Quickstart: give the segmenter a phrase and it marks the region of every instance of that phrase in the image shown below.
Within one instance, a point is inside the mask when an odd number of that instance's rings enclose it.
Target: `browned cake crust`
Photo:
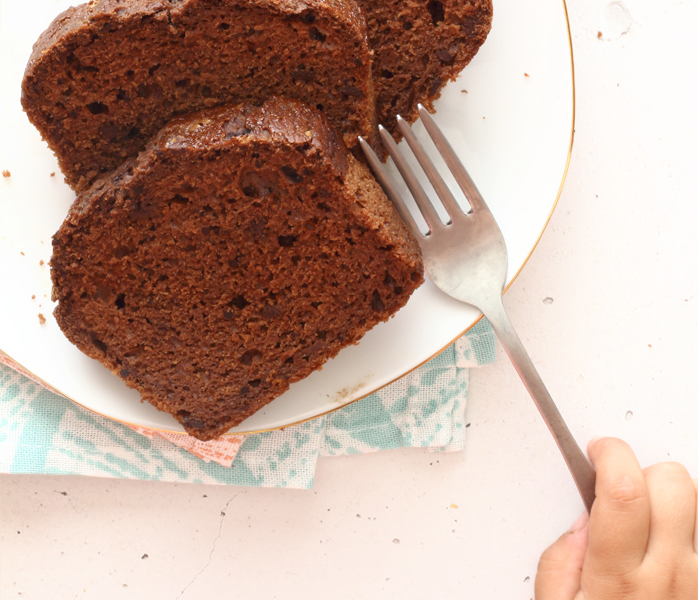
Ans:
[[[373,73],[379,123],[386,127],[397,139],[401,138],[396,121],[398,113],[411,123],[418,119],[417,105],[421,102],[430,111],[445,84],[456,77],[471,60],[484,42],[490,30],[493,11],[491,0],[358,0],[367,17],[370,43],[374,52]]]
[[[364,15],[354,0],[128,0],[97,0],[63,12],[38,39],[27,66],[22,88],[22,104],[30,119],[56,154],[68,184],[78,191],[87,188],[96,177],[113,169],[143,149],[150,138],[174,116],[226,103],[245,101],[261,103],[274,93],[298,99],[320,108],[343,134],[346,145],[355,146],[359,134],[374,140],[375,126],[375,101],[372,85],[370,52]]]
[[[417,245],[366,168],[353,158],[322,114],[297,102],[274,98],[260,108],[249,104],[217,108],[173,120],[148,145],[146,150],[79,196],[53,242],[52,273],[56,320],[66,336],[86,354],[102,362],[153,405],[174,415],[189,433],[204,441],[217,437],[265,405],[380,322],[394,314],[423,281],[423,267]]]

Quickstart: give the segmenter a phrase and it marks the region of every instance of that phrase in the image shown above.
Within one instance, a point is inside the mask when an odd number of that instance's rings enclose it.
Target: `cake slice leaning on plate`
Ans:
[[[418,120],[418,104],[422,103],[430,110],[447,82],[455,79],[476,54],[488,36],[492,24],[493,8],[491,0],[358,0],[366,15],[371,46],[374,51],[373,73],[379,123],[383,125],[397,138],[401,138],[396,119],[398,114],[410,122]]]
[[[223,104],[247,101],[261,103],[274,94],[295,98],[323,111],[352,148],[360,134],[374,142],[376,133],[375,103],[371,75],[371,57],[364,15],[355,0],[133,0],[98,0],[69,9],[57,17],[36,43],[24,74],[21,102],[30,119],[57,156],[68,185],[79,191],[85,189],[101,174],[109,172],[143,149],[151,137],[175,116]]]
[[[212,109],[173,120],[149,143],[145,151],[98,181],[78,198],[54,239],[51,263],[56,320],[68,339],[89,356],[100,361],[156,407],[172,414],[189,433],[204,441],[215,438],[248,417],[346,347],[357,342],[370,328],[393,315],[423,281],[423,267],[417,244],[365,166],[355,160],[322,114],[297,102],[273,97],[261,107],[246,104]]]

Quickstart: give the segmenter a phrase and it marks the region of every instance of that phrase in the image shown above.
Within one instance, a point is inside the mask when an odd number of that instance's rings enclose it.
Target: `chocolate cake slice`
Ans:
[[[364,15],[354,0],[98,0],[69,9],[57,17],[36,43],[26,69],[22,89],[22,104],[30,119],[57,156],[68,185],[77,190],[86,189],[100,174],[111,171],[143,149],[151,137],[175,116],[223,104],[250,101],[262,104],[272,93],[298,99],[324,112],[352,148],[360,134],[374,141],[376,121],[371,74],[371,58]]]
[[[417,104],[421,103],[430,110],[445,84],[456,77],[471,60],[484,42],[490,30],[493,12],[492,0],[358,0],[367,18],[370,43],[374,52],[373,73],[379,122],[389,130],[398,140],[401,136],[395,118],[399,114],[411,123],[418,119]]]
[[[295,101],[272,98],[260,108],[250,104],[216,108],[172,120],[148,145],[145,151],[80,194],[53,240],[52,275],[56,320],[68,339],[89,356],[100,361],[155,406],[174,415],[189,433],[204,441],[214,438],[236,425],[316,369],[345,346],[356,343],[370,328],[393,315],[424,280],[419,248],[365,166],[354,159],[322,114]]]

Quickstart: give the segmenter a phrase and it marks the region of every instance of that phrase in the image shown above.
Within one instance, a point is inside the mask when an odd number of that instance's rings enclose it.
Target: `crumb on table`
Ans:
[[[37,298],[35,297],[37,296],[33,295],[31,296],[32,300],[34,300]]]
[[[2,176],[5,178],[7,178],[11,177],[11,172],[8,170],[3,170],[2,172]]]
[[[468,94],[468,91],[464,89],[460,91],[462,92],[460,93]]]
[[[40,260],[40,266],[43,266],[45,264],[44,261],[45,260]]]
[[[39,322],[41,325],[45,324],[46,320],[43,314],[42,313],[38,313],[38,316]]]
[[[524,77],[529,78],[530,78],[530,76],[526,71],[524,74]]]
[[[51,178],[55,177],[56,173],[55,172],[51,172],[50,175],[50,177],[53,177]]]

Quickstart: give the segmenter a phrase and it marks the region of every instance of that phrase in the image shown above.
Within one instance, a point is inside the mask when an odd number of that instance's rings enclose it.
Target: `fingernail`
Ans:
[[[568,531],[569,534],[574,534],[578,532],[585,527],[588,521],[589,517],[588,513],[585,510],[576,520],[572,525]]]
[[[602,437],[604,436],[596,436],[591,439],[587,444],[587,453],[589,454],[590,449],[594,444],[604,438]],[[590,459],[592,463],[593,464],[595,464],[593,460],[590,455]]]

